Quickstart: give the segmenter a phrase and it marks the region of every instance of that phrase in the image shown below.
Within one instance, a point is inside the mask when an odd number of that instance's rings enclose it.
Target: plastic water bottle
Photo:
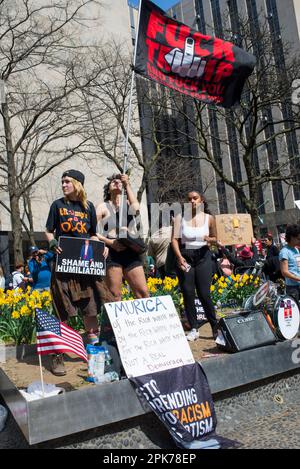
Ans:
[[[113,368],[113,361],[109,351],[105,346],[105,373],[112,371],[114,371]]]

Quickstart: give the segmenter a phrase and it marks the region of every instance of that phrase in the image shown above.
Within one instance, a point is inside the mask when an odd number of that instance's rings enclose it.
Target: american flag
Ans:
[[[85,361],[87,361],[87,356],[81,336],[71,328],[60,322],[58,319],[44,311],[36,309],[36,322],[37,350],[38,354],[43,355],[54,353],[58,354],[61,353],[74,353]]]

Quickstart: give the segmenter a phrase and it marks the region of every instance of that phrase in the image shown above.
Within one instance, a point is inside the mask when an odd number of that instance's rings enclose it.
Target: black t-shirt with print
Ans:
[[[50,209],[46,225],[47,231],[51,232],[55,232],[55,236],[58,240],[58,236],[68,236],[84,238],[88,238],[96,234],[97,227],[97,221],[95,208],[93,204],[88,201],[88,207],[86,210],[80,202],[76,202],[70,201],[66,202],[64,197],[53,202]]]

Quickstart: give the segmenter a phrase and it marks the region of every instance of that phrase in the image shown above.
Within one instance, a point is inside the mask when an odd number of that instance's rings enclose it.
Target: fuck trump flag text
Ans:
[[[135,68],[135,72],[168,87],[202,101],[213,103],[229,108],[239,101],[246,80],[253,71],[256,61],[253,55],[221,39],[201,34],[182,23],[165,15],[163,11],[150,1],[146,0],[141,0],[141,6]]]

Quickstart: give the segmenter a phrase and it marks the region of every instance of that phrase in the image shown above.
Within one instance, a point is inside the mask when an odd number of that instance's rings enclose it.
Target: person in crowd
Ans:
[[[84,186],[84,175],[79,171],[71,169],[62,173],[62,185],[63,197],[53,202],[50,209],[46,225],[46,236],[48,240],[50,250],[57,254],[63,252],[58,244],[58,237],[63,236],[96,239],[97,223],[95,207],[87,198]],[[83,275],[57,273],[53,268],[51,280],[51,290],[54,306],[58,316],[62,322],[66,322],[69,317],[76,315],[79,308],[83,314],[85,327],[88,337],[88,341],[92,344],[98,342],[99,327],[97,318],[100,302],[108,302],[113,300],[102,279]],[[63,354],[58,355],[52,355],[52,373],[58,376],[66,375],[64,365]],[[103,256],[108,256],[106,249]]]
[[[5,289],[5,278],[4,271],[1,264],[0,265],[0,289],[3,290]]]
[[[157,276],[156,273],[156,268],[154,263],[150,263],[152,264],[149,264],[148,275],[150,277],[155,278]]]
[[[300,296],[300,252],[298,247],[296,247],[300,245],[300,225],[295,224],[287,226],[285,238],[287,243],[281,250],[279,254],[280,265],[282,274],[285,279],[286,293],[294,298],[299,304]]]
[[[149,241],[148,246],[148,254],[154,258],[157,269],[159,276],[163,279],[170,273],[166,271],[166,263],[169,245],[170,245],[172,233],[172,226],[163,226],[156,232],[152,235]]]
[[[127,204],[123,206],[123,214],[122,219],[125,218],[126,228],[129,232],[134,227],[135,223],[134,214],[139,211],[139,203],[129,183],[129,176],[125,174],[115,174],[108,178],[108,182],[104,188],[104,202],[99,204],[97,208],[97,219],[101,224],[101,234],[98,233],[98,239],[104,242],[109,249],[109,253],[106,264],[107,268],[107,274],[106,279],[108,287],[113,296],[114,301],[121,301],[121,296],[123,277],[127,281],[135,298],[148,298],[149,294],[143,267],[143,261],[140,255],[129,247],[124,246],[118,239],[120,222],[119,217],[121,210],[122,189],[126,190]]]
[[[234,265],[230,261],[222,250],[220,250],[222,254],[222,256],[220,257],[218,262],[219,268],[221,271],[222,275],[226,277],[230,277],[234,272]]]
[[[36,246],[31,246],[29,250],[30,259],[28,262],[28,266],[29,270],[32,280],[31,286],[33,290],[37,290],[41,292],[50,290],[51,274],[51,266],[53,259],[54,261],[55,253],[41,249]]]
[[[279,250],[275,244],[273,239],[273,235],[270,233],[269,232],[265,240],[266,252],[266,259],[267,259],[278,256],[279,254]]]
[[[253,237],[251,245],[252,243],[251,249],[249,246],[245,246],[239,253],[239,257],[234,256],[222,243],[218,242],[217,245],[221,249],[223,253],[230,262],[236,268],[242,269],[246,271],[252,267],[254,267],[255,263],[259,258],[259,257],[255,243],[256,240]]]
[[[157,272],[156,271],[155,261],[154,261],[153,257],[148,255],[147,257],[146,255],[146,261],[145,265],[144,265],[147,277],[156,277]]]
[[[30,272],[28,265],[29,260],[28,262],[27,260],[27,264],[24,267],[24,277],[29,280],[27,280],[26,286],[32,288],[33,280],[33,279]]]
[[[278,280],[283,278],[281,271],[281,267],[280,263],[279,256],[272,256],[274,257],[270,257],[265,260],[262,269],[262,273],[265,274],[267,280],[269,280],[273,282],[275,282]]]
[[[214,218],[208,213],[207,206],[202,195],[196,190],[193,190],[188,193],[188,202],[190,203],[185,205],[185,213],[175,217],[171,243],[177,260],[177,273],[184,300],[184,304],[187,317],[191,330],[187,336],[188,341],[193,341],[199,338],[199,334],[198,329],[200,325],[197,320],[195,301],[195,289],[200,300],[207,318],[212,328],[213,337],[217,338],[217,321],[214,307],[210,293],[210,288],[212,280],[212,262],[211,255],[208,244],[216,243],[216,230]]]
[[[13,271],[10,277],[9,282],[8,288],[11,289],[15,290],[19,288],[23,289],[24,290],[29,279],[24,275],[24,264],[22,263],[17,263],[15,267],[15,271]]]

